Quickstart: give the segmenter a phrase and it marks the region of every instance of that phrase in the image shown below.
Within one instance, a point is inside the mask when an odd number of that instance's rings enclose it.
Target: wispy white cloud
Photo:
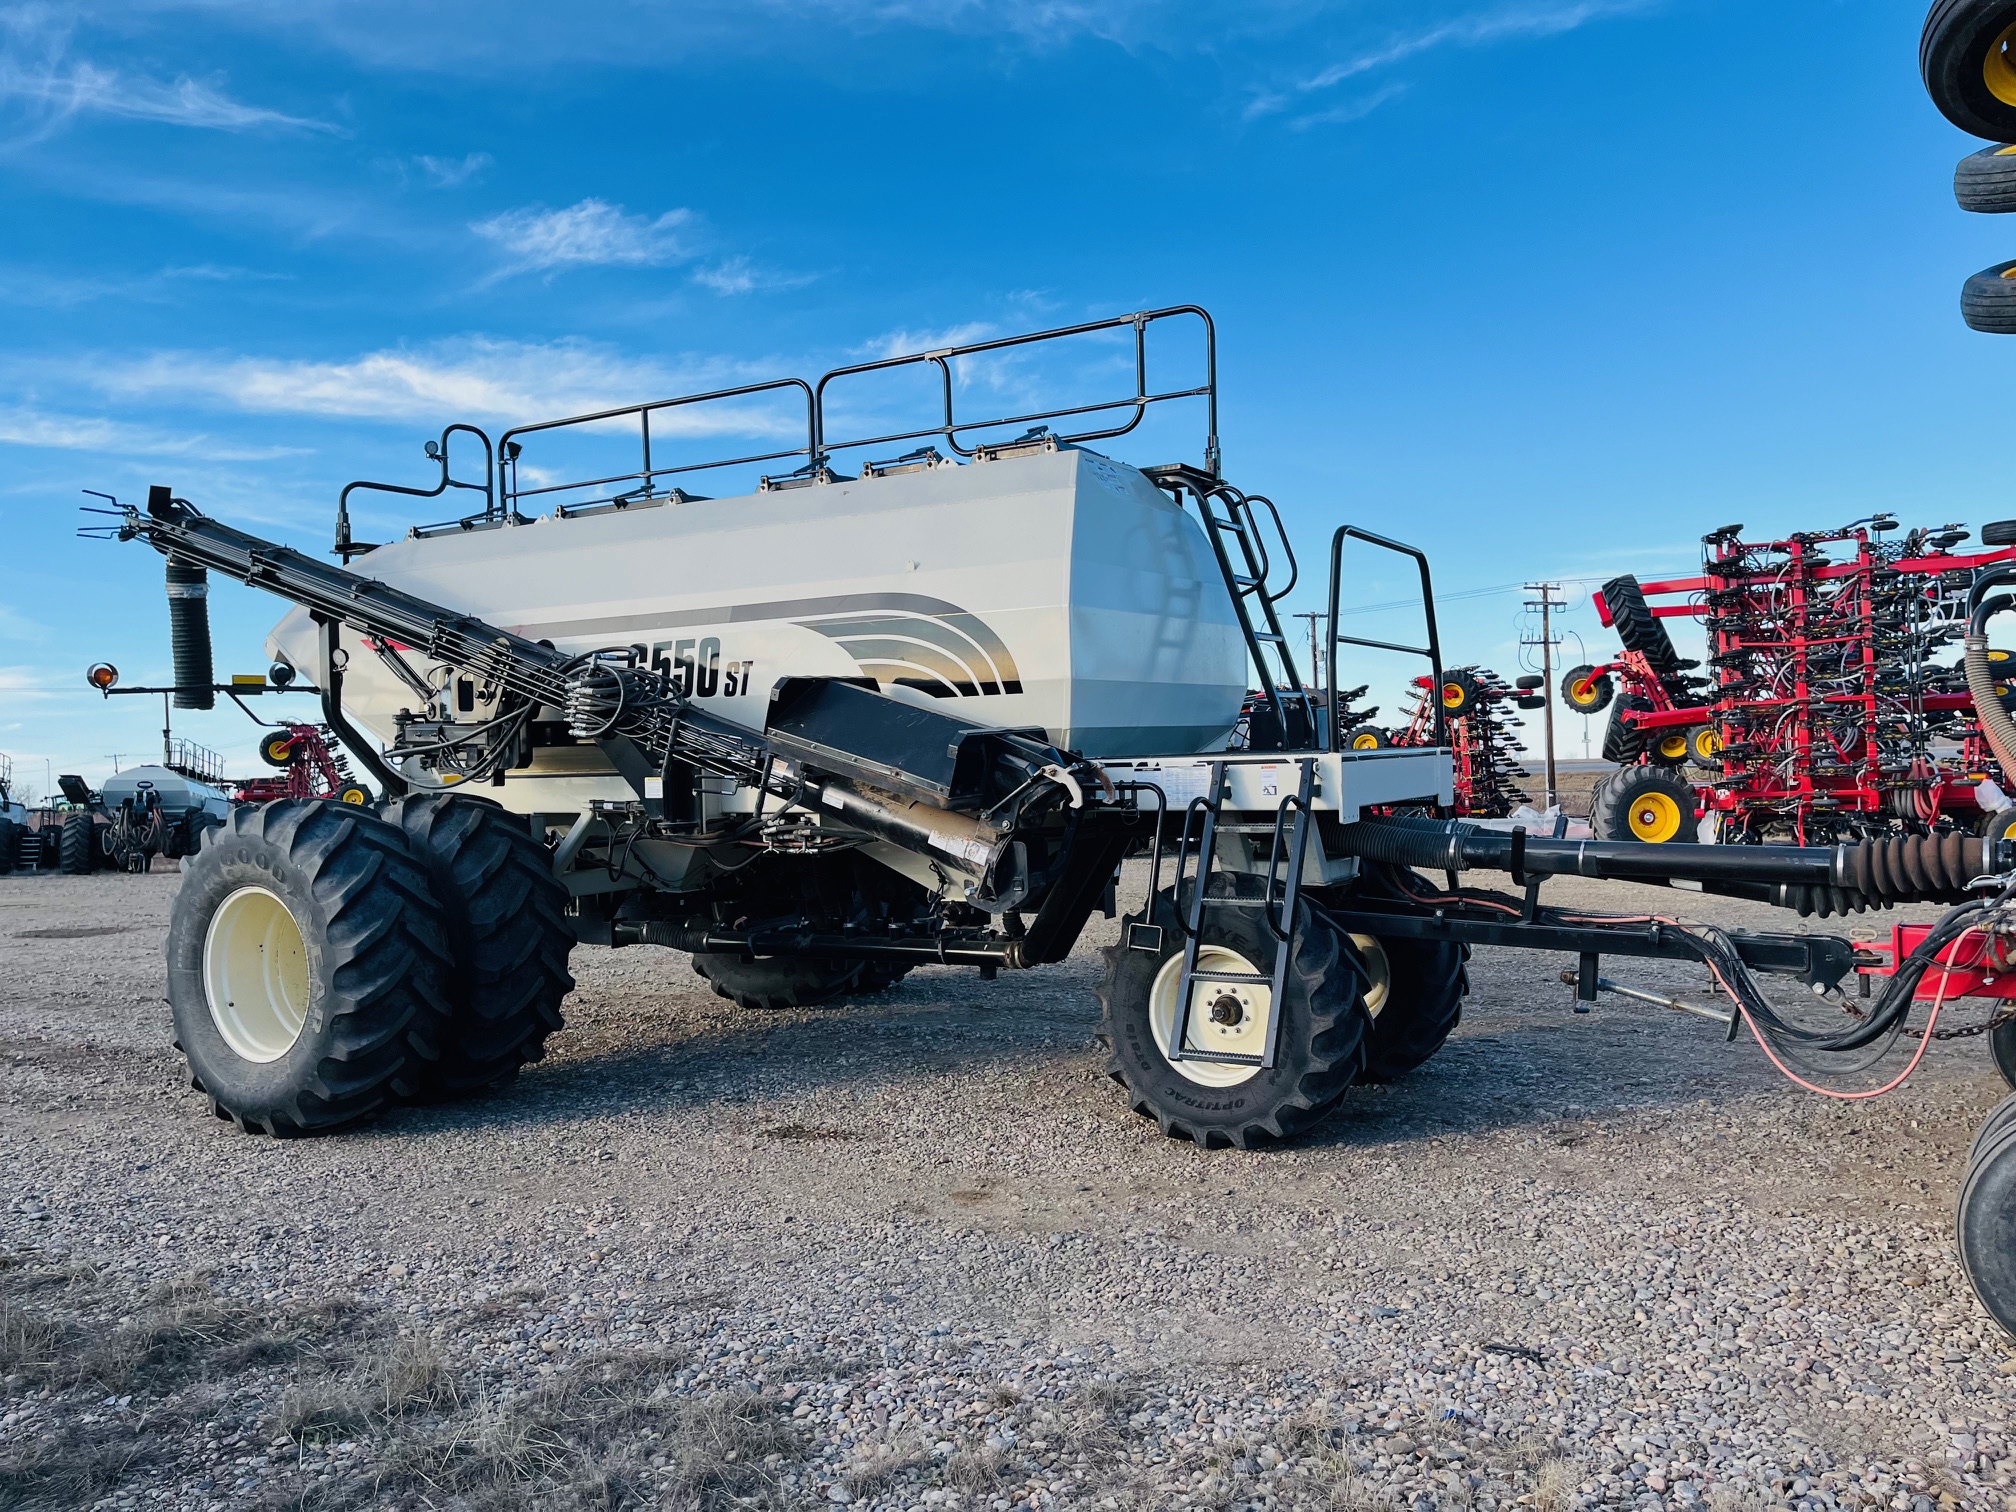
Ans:
[[[250,447],[202,434],[184,434],[97,417],[60,414],[20,407],[0,407],[0,443],[42,449],[70,450],[119,455],[184,457],[217,462],[254,462],[308,454],[306,449],[285,447]]]
[[[734,255],[696,269],[692,276],[695,282],[719,294],[731,296],[753,292],[801,287],[814,281],[814,275],[785,273],[755,265],[746,255]]]
[[[1289,130],[1300,131],[1324,125],[1344,124],[1364,119],[1382,106],[1406,92],[1406,85],[1392,83],[1365,96],[1330,107],[1298,116],[1288,122]]]
[[[423,173],[436,187],[455,188],[469,182],[494,165],[494,158],[488,152],[471,152],[460,158],[420,155],[413,160]]]
[[[599,344],[575,340],[531,344],[470,337],[423,348],[389,349],[342,361],[295,360],[182,352],[159,353],[136,362],[80,364],[74,375],[117,397],[222,406],[246,412],[393,421],[410,426],[417,416],[514,421],[590,411],[748,382],[774,373],[716,359],[695,358],[678,364],[636,359]],[[747,427],[727,419],[727,406],[703,406],[680,422],[746,434]]]
[[[0,13],[0,102],[17,114],[29,140],[47,137],[80,116],[99,116],[222,131],[278,130],[336,132],[335,125],[239,101],[226,94],[218,84],[182,75],[170,82],[130,73],[71,56],[71,21],[46,5],[19,5]]]
[[[622,207],[591,197],[559,211],[536,206],[510,210],[472,224],[471,229],[503,250],[507,260],[500,274],[555,270],[580,266],[657,266],[689,260],[693,254],[678,233],[694,219],[688,209],[674,209],[654,218],[626,213]]]
[[[1255,93],[1243,113],[1248,120],[1295,110],[1313,95],[1445,46],[1476,47],[1514,39],[1547,37],[1573,31],[1592,22],[1649,10],[1661,0],[1521,0],[1514,4],[1447,20],[1365,49],[1288,84]],[[1293,124],[1303,126],[1361,119],[1392,95],[1371,96],[1361,110],[1348,106],[1298,117]]]
[[[60,696],[55,673],[27,666],[0,666],[0,698],[10,702],[44,701]]]
[[[997,334],[998,327],[992,322],[978,321],[965,323],[936,330],[901,328],[886,333],[857,348],[858,354],[874,358],[889,358],[927,353],[983,341]]]

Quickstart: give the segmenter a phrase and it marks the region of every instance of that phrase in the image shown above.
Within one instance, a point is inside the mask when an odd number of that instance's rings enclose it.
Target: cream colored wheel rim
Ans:
[[[1261,1057],[1272,1006],[1271,988],[1266,984],[1194,982],[1191,989],[1187,1028],[1183,1043],[1185,1050]],[[1150,1027],[1158,1049],[1168,1060],[1178,1020],[1184,954],[1179,951],[1163,964],[1150,990]],[[1189,1082],[1216,1088],[1235,1086],[1252,1078],[1260,1067],[1185,1059],[1169,1062]],[[1197,971],[1258,974],[1258,969],[1240,953],[1222,947],[1205,945],[1197,950]]]
[[[253,1063],[269,1063],[282,1057],[296,1044],[305,1023],[310,992],[305,945],[299,924],[280,898],[266,888],[254,886],[239,889],[225,898],[212,917],[204,942],[203,973],[208,1010],[219,1033],[235,1053]]]
[[[1382,944],[1375,936],[1354,933],[1350,937],[1362,956],[1367,970],[1367,983],[1362,1002],[1369,1017],[1376,1020],[1389,1000],[1391,991],[1391,971],[1390,960]]]

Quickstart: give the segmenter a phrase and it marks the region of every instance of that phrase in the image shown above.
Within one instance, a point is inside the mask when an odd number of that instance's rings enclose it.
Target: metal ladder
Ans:
[[[1195,497],[1201,520],[1232,602],[1262,693],[1281,733],[1283,750],[1314,749],[1321,734],[1317,700],[1298,672],[1275,605],[1295,588],[1300,570],[1275,505],[1263,495],[1247,495],[1213,475],[1183,464],[1146,469],[1148,475],[1162,487],[1187,490]],[[1272,561],[1255,507],[1265,507],[1290,575],[1279,589],[1270,588]],[[1228,549],[1228,536],[1238,550]]]
[[[1172,1063],[1187,1060],[1271,1069],[1276,1063],[1287,974],[1294,952],[1294,924],[1310,832],[1317,761],[1304,756],[1293,763],[1299,770],[1298,791],[1281,800],[1271,823],[1226,823],[1220,818],[1226,794],[1226,761],[1211,763],[1209,794],[1192,800],[1185,814],[1173,885],[1185,942],[1177,999],[1178,1014],[1166,1056]],[[1189,1043],[1192,997],[1199,984],[1266,986],[1270,992],[1267,1027],[1259,1056],[1194,1048]],[[1197,963],[1209,909],[1260,909],[1274,943],[1273,962],[1264,972],[1200,971]],[[1260,894],[1256,897],[1206,896],[1219,836],[1270,834],[1269,862]],[[1186,905],[1181,892],[1191,854],[1192,817],[1202,812],[1202,827],[1194,852],[1198,860],[1196,880]]]

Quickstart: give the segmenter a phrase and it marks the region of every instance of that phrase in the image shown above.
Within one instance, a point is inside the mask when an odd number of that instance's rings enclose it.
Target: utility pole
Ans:
[[[1309,611],[1295,614],[1291,617],[1306,619],[1309,623],[1311,682],[1312,688],[1328,688],[1325,676],[1324,659],[1319,647],[1319,623],[1328,617],[1321,612]]]
[[[1545,806],[1552,809],[1558,801],[1554,708],[1553,649],[1560,643],[1552,628],[1551,619],[1553,611],[1567,607],[1557,596],[1561,590],[1561,584],[1548,582],[1531,582],[1523,585],[1525,592],[1538,595],[1525,601],[1525,608],[1539,610],[1541,622],[1539,638],[1522,638],[1521,646],[1539,646],[1542,659],[1542,693],[1544,701],[1545,785]]]

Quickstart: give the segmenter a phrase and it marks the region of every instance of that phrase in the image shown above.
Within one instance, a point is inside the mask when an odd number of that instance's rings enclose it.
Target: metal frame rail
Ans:
[[[1441,695],[1443,670],[1430,567],[1424,551],[1347,523],[1334,532],[1330,556],[1330,575],[1327,610],[1331,710],[1328,748],[1336,752],[1344,749],[1335,695],[1344,682],[1338,673],[1338,646],[1349,645],[1424,657],[1431,663],[1433,682],[1429,695],[1434,712],[1434,745],[1448,745],[1447,714]],[[1428,643],[1423,646],[1343,635],[1338,631],[1344,544],[1349,538],[1414,559],[1418,567]]]

